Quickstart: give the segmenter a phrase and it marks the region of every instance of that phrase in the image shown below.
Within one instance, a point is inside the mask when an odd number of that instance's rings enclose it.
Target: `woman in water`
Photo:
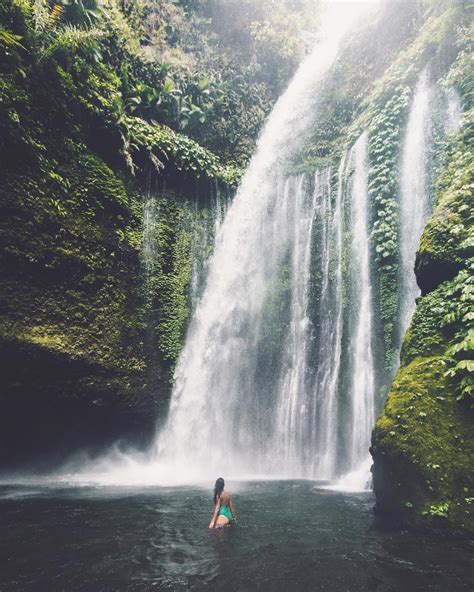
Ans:
[[[209,526],[210,529],[216,528],[220,528],[228,524],[235,519],[235,510],[232,501],[232,497],[229,492],[224,490],[224,478],[217,478],[214,489],[214,501],[215,507],[213,516]]]

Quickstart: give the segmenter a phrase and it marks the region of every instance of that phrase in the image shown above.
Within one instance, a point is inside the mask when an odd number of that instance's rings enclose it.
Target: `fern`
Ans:
[[[69,51],[74,51],[81,46],[93,48],[98,39],[104,36],[104,32],[96,28],[86,29],[82,29],[74,25],[62,25],[57,31],[51,43],[41,52],[40,61],[50,57],[57,51],[61,49],[66,49]]]
[[[33,17],[34,29],[37,36],[42,35],[48,30],[49,16],[50,12],[49,5],[46,0],[35,0],[34,3]]]

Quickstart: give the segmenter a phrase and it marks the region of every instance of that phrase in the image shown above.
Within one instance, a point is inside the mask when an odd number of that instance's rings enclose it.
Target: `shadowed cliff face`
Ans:
[[[0,462],[11,464],[45,452],[52,452],[55,459],[79,445],[109,443],[120,435],[119,425],[125,437],[144,428],[142,438],[151,430],[156,407],[153,401],[166,379],[157,362],[147,359],[143,343],[143,288],[141,278],[140,252],[133,243],[134,235],[139,237],[141,220],[133,214],[123,185],[106,165],[90,153],[65,151],[64,157],[72,164],[60,164],[51,158],[42,160],[46,173],[39,167],[9,171],[1,190],[1,250],[0,264],[2,275],[0,297],[2,312],[0,344],[2,353],[1,434]],[[154,396],[148,388],[146,376],[154,365]],[[57,178],[51,183],[53,173]]]
[[[4,468],[21,466],[33,462],[36,469],[55,467],[71,453],[82,450],[94,453],[117,441],[140,446],[147,444],[147,435],[153,432],[157,409],[156,398],[146,393],[137,396],[143,389],[143,376],[138,373],[131,379],[130,375],[105,369],[99,365],[90,364],[84,360],[74,360],[67,354],[52,351],[27,342],[4,340],[1,345],[0,352],[6,370],[2,377],[2,394],[0,401],[2,412],[0,422],[0,465]]]
[[[153,280],[148,282],[142,250],[143,202],[151,192],[143,194],[124,184],[103,161],[82,147],[65,149],[60,163],[51,150],[38,166],[10,169],[0,191],[0,267],[2,278],[0,290],[0,347],[3,369],[0,396],[0,466],[12,466],[40,458],[51,467],[79,449],[97,453],[115,442],[141,447],[147,446],[160,418],[166,413],[173,368],[189,315],[193,259],[197,263],[207,256],[213,236],[211,204],[213,190],[205,179],[199,185],[182,175],[168,174],[168,184],[177,186],[176,191],[153,189],[160,211],[151,230]],[[179,195],[192,196],[192,202]]]

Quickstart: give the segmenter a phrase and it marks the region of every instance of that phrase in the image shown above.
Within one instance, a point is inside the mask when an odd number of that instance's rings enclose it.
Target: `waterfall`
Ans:
[[[456,90],[452,88],[448,88],[445,93],[445,106],[446,112],[444,129],[446,133],[454,133],[459,129],[462,123],[462,108],[461,99]]]
[[[342,16],[335,3],[323,23],[320,43],[301,65],[292,82],[277,102],[258,141],[257,150],[228,209],[217,193],[212,230],[194,225],[196,249],[191,288],[192,316],[176,370],[168,415],[148,455],[116,453],[96,466],[101,482],[186,482],[212,478],[224,473],[234,478],[259,475],[314,478],[334,481],[344,471],[358,471],[355,489],[365,486],[370,431],[374,422],[374,375],[372,355],[372,295],[370,283],[368,206],[367,201],[367,138],[365,133],[341,159],[336,175],[331,167],[322,167],[312,175],[291,176],[292,169],[317,122],[319,110],[319,86],[337,58],[339,43],[355,17],[371,6],[351,3]],[[151,199],[145,205],[144,255],[147,278],[153,270],[146,261],[153,258],[152,231],[159,205]],[[200,256],[200,249],[212,233],[213,251],[209,258]]]
[[[217,235],[215,249],[209,264],[206,286],[189,327],[186,342],[177,366],[168,420],[156,441],[154,460],[175,473],[178,466],[189,477],[213,476],[224,469],[237,473],[276,472],[280,457],[273,446],[275,433],[288,443],[284,457],[293,467],[292,474],[302,471],[306,463],[302,443],[308,432],[302,421],[309,407],[303,401],[307,395],[307,347],[310,330],[307,314],[308,282],[302,270],[308,268],[314,207],[329,208],[329,190],[317,187],[328,183],[329,173],[320,173],[308,202],[302,178],[285,180],[284,169],[298,154],[315,122],[318,110],[318,84],[335,61],[340,40],[352,20],[346,18],[351,10],[341,15],[335,4],[322,27],[323,39],[302,65],[287,90],[279,99],[258,142],[257,150]],[[280,378],[276,383],[263,385],[260,361],[267,348],[269,319],[265,313],[284,284],[285,270],[289,265],[296,282],[293,286],[288,315],[282,297],[282,318],[276,319],[280,326],[287,322],[287,336],[273,343],[273,353],[264,359],[281,362],[274,370]],[[367,5],[350,6],[355,17]],[[340,332],[340,314],[336,305],[336,317]],[[327,441],[331,442],[335,434],[328,434]],[[279,359],[278,348],[283,350]]]
[[[343,311],[342,306],[342,244],[343,196],[346,167],[346,154],[344,154],[339,167],[335,204],[332,212],[330,186],[325,193],[326,198],[321,217],[323,225],[322,240],[319,245],[320,253],[321,296],[316,313],[321,322],[321,326],[318,337],[317,369],[313,386],[314,408],[311,430],[310,446],[315,456],[312,473],[320,479],[332,479],[336,472],[338,425],[338,392],[342,350]],[[332,279],[330,267],[332,261],[335,269]],[[328,170],[328,185],[330,181],[330,175]]]
[[[349,391],[351,404],[350,431],[350,466],[355,467],[366,458],[370,442],[370,435],[375,421],[374,398],[374,373],[372,349],[372,292],[370,278],[368,207],[368,167],[367,136],[365,132],[358,140],[351,151],[349,165],[354,167],[351,195],[351,227],[352,231],[350,255],[352,293],[351,306],[354,308],[350,318],[355,322],[350,336],[351,368],[351,382]]]
[[[145,346],[147,351],[153,351],[156,345],[153,335],[153,320],[156,315],[155,308],[155,283],[154,279],[158,272],[157,260],[159,255],[158,238],[158,221],[160,217],[160,207],[159,200],[149,190],[148,193],[144,198],[143,205],[143,227],[142,258],[144,274],[144,285],[145,305],[146,325]]]
[[[259,473],[332,480],[344,466],[349,473],[336,483],[339,488],[365,489],[369,478],[370,459],[368,452],[371,431],[374,423],[374,374],[372,350],[373,313],[370,268],[368,193],[368,142],[365,132],[340,162],[335,190],[331,186],[331,168],[316,171],[313,180],[304,175],[278,179],[257,224],[251,226],[242,238],[255,240],[252,250],[239,241],[240,253],[219,252],[225,245],[226,225],[234,210],[234,205],[218,232],[216,250],[210,264],[207,288],[196,312],[179,366],[168,424],[158,440],[155,453],[158,460],[185,467],[188,474],[192,469],[218,471],[224,465],[239,473]],[[216,257],[221,255],[220,265],[230,260],[241,265],[242,276],[227,275],[228,267],[216,267]],[[347,373],[347,410],[339,409],[341,373]],[[347,312],[343,310],[343,281],[348,285],[350,297]],[[344,219],[348,216],[349,243],[343,246]],[[212,299],[206,292],[213,287],[211,280],[221,289]],[[340,438],[341,413],[345,420],[346,438]],[[261,371],[267,360],[272,360],[269,374]],[[283,333],[275,335],[275,326],[283,327]],[[348,332],[343,345],[344,323]],[[219,446],[212,445],[219,433]]]
[[[429,170],[428,163],[430,157],[432,125],[431,118],[431,105],[433,93],[429,83],[428,72],[424,69],[415,88],[414,96],[410,110],[402,148],[400,174],[400,278],[399,331],[402,338],[411,320],[415,307],[415,300],[419,293],[414,272],[415,257],[422,232],[431,210],[428,185]]]
[[[374,362],[372,349],[373,329],[373,309],[370,264],[370,242],[368,196],[368,141],[367,134],[363,133],[350,151],[348,167],[352,174],[349,190],[350,200],[350,229],[349,272],[350,296],[348,356],[349,362],[349,379],[348,384],[349,416],[347,422],[347,456],[349,472],[337,483],[338,488],[365,489],[370,479],[370,469],[371,461],[368,451],[370,444],[371,432],[375,422],[375,401]]]
[[[192,261],[192,270],[190,292],[190,300],[191,310],[194,311],[203,292],[208,270],[209,254],[214,246],[214,242],[227,210],[230,200],[228,193],[222,191],[216,182],[211,188],[210,195],[210,199],[206,200],[206,216],[202,215],[201,207],[202,197],[196,194],[195,198],[190,231],[192,234],[191,255]]]
[[[415,307],[415,299],[420,294],[414,272],[415,258],[421,235],[432,210],[433,205],[430,196],[430,175],[434,160],[435,126],[438,120],[442,119],[442,124],[437,126],[443,129],[440,135],[445,137],[456,132],[462,124],[462,109],[460,97],[454,89],[450,88],[444,91],[440,97],[435,88],[430,84],[428,70],[425,68],[419,77],[410,109],[401,152],[400,179],[400,282],[399,329],[401,341],[410,323]]]
[[[155,233],[156,222],[159,217],[159,206],[157,201],[153,196],[149,195],[144,199],[143,212],[143,231],[142,254],[145,275],[146,291],[147,298],[150,292],[149,286],[153,275],[153,264],[156,258],[157,248]]]
[[[321,173],[317,172],[314,181],[314,189],[308,201],[304,186],[304,177],[300,178],[293,193],[291,223],[292,236],[291,273],[292,296],[291,301],[291,314],[288,333],[285,341],[284,355],[280,369],[280,378],[278,383],[276,426],[274,437],[275,443],[272,451],[280,471],[287,475],[294,474],[300,476],[305,474],[308,466],[308,451],[315,454],[309,445],[314,430],[308,419],[311,415],[312,395],[309,382],[309,344],[311,332],[311,323],[308,310],[309,298],[311,251],[312,228],[317,209],[319,217],[325,218],[330,196],[330,170]],[[327,235],[322,242],[327,243]],[[323,230],[327,230],[326,223]]]

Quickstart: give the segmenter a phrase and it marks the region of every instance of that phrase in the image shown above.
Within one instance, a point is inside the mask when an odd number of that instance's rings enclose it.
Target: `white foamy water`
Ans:
[[[364,459],[355,468],[344,475],[332,484],[322,487],[331,490],[351,493],[371,491],[372,486],[372,480],[370,471],[372,464],[372,458],[367,453]]]
[[[374,368],[372,347],[373,317],[372,289],[370,275],[370,235],[368,221],[368,136],[364,133],[357,141],[350,153],[350,163],[354,168],[351,196],[351,226],[352,230],[351,247],[351,274],[352,294],[351,305],[353,309],[351,333],[351,379],[349,389],[351,408],[348,430],[350,435],[350,467],[358,467],[368,455],[371,433],[375,420],[374,383]]]
[[[307,285],[304,276],[293,288],[290,325],[285,352],[287,370],[283,370],[277,390],[280,403],[275,406],[274,393],[261,393],[259,389],[257,355],[262,337],[262,312],[270,296],[280,269],[288,257],[292,260],[293,276],[308,267],[313,203],[306,204],[302,189],[303,180],[283,181],[282,172],[303,144],[317,116],[318,84],[336,59],[339,42],[350,24],[349,9],[344,16],[337,10],[331,12],[322,28],[323,40],[301,67],[287,90],[277,103],[260,138],[256,152],[217,238],[215,251],[210,262],[206,290],[193,318],[177,369],[168,422],[158,437],[154,457],[157,463],[169,463],[186,471],[201,470],[213,475],[224,468],[234,473],[250,472],[275,472],[275,464],[284,472],[289,465],[289,459],[303,463],[302,450],[304,411],[300,398],[305,389],[305,350],[308,320],[305,314]],[[273,445],[275,429],[277,436],[288,443],[282,449],[282,465]],[[352,6],[352,18],[361,12],[362,6]],[[274,408],[277,412],[275,428]]]

